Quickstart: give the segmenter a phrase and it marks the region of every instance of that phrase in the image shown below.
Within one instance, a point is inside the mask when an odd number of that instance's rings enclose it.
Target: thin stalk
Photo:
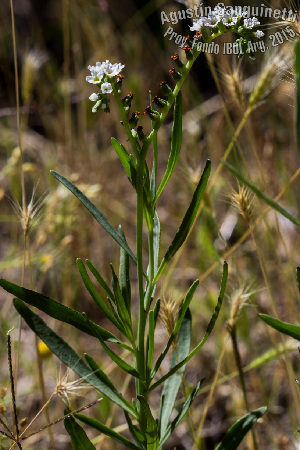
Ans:
[[[16,404],[15,388],[12,365],[11,341],[11,338],[9,332],[7,335],[7,339],[8,359],[10,378],[10,382],[12,399],[12,403],[14,422],[16,430],[16,437],[17,441],[18,441],[19,437],[19,431],[18,420]],[[22,450],[21,443],[17,442],[18,447]]]
[[[224,341],[222,350],[214,377],[207,400],[206,400],[202,415],[201,420],[196,433],[196,442],[193,446],[192,450],[196,450],[200,447],[200,443],[201,433],[207,414],[210,405],[215,389],[221,368],[222,363],[225,355],[226,347],[227,342],[229,338],[229,334],[227,333]]]
[[[250,412],[248,399],[247,396],[247,391],[244,376],[239,349],[238,350],[238,345],[236,335],[236,328],[235,324],[232,326],[228,325],[228,330],[231,338],[234,356],[239,375],[244,401],[247,411],[248,412]],[[256,438],[253,429],[251,429],[252,436],[253,440],[253,446],[255,450],[259,449],[258,448]]]

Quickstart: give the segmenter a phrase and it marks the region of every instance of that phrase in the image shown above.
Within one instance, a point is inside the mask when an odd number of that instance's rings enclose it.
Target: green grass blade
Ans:
[[[125,331],[123,325],[115,319],[115,318],[107,307],[106,305],[99,294],[96,290],[92,282],[89,277],[84,265],[81,259],[79,258],[78,257],[77,262],[78,268],[83,281],[87,289],[91,295],[95,302],[110,321],[125,335]]]
[[[83,204],[91,213],[98,222],[111,236],[129,255],[136,265],[137,264],[137,260],[135,255],[129,247],[126,241],[112,226],[104,215],[72,182],[71,183],[68,179],[54,171],[51,171],[52,175],[74,194]]]
[[[278,331],[290,336],[299,341],[300,341],[300,327],[296,325],[291,324],[281,321],[270,316],[265,314],[259,314],[259,317],[266,323],[270,326]]]
[[[95,419],[89,417],[81,414],[74,414],[75,417],[85,424],[90,426],[100,432],[119,442],[124,445],[129,449],[134,450],[140,450],[140,447],[138,447],[127,439],[118,433],[104,425]]]
[[[267,203],[271,208],[275,210],[281,214],[293,223],[298,226],[300,226],[300,220],[293,215],[288,211],[272,199],[266,195],[262,193],[259,189],[247,180],[231,165],[225,161],[221,160],[224,165],[237,177],[237,179],[251,189],[256,195]]]
[[[197,385],[193,391],[184,404],[182,408],[179,413],[173,421],[168,427],[164,435],[161,439],[159,445],[158,450],[161,450],[163,445],[168,439],[169,437],[173,432],[176,427],[181,421],[184,417],[194,400],[197,395],[203,381],[202,379]]]
[[[120,318],[122,323],[124,326],[126,333],[127,338],[129,338],[132,342],[133,340],[132,325],[131,321],[130,312],[128,312],[127,306],[123,297],[120,286],[119,281],[116,275],[112,264],[110,264],[111,269],[112,273],[112,284],[118,312]]]
[[[129,162],[130,156],[130,155],[124,146],[125,145],[120,144],[116,139],[112,137],[111,142],[115,150],[118,155],[121,162],[130,180],[132,181],[131,176],[131,170]]]
[[[146,443],[146,439],[145,437],[138,428],[134,425],[133,424],[131,419],[126,411],[125,410],[125,415],[126,421],[128,425],[128,428],[134,441],[134,442],[137,446],[139,448],[142,450],[145,448]]]
[[[125,410],[135,418],[137,418],[137,414],[133,407],[118,393],[111,389],[110,385],[107,385],[97,377],[93,371],[89,368],[75,351],[59,336],[51,329],[46,324],[39,316],[32,311],[19,299],[14,299],[14,305],[18,312],[33,331],[50,349],[58,358],[76,373],[85,381],[94,387],[111,400]]]
[[[223,269],[223,274],[221,282],[221,286],[217,304],[211,319],[209,323],[205,334],[202,340],[186,358],[175,366],[165,375],[159,380],[149,387],[148,392],[149,392],[155,389],[164,382],[171,376],[175,373],[184,365],[200,350],[207,340],[213,329],[219,314],[223,301],[228,275],[228,266],[226,262],[224,262]]]
[[[159,421],[159,435],[164,436],[168,426],[175,402],[182,380],[182,376],[186,366],[184,366],[166,381],[162,394]],[[176,353],[176,355],[173,349],[171,361],[171,368],[175,366],[178,361],[185,359],[188,355],[190,350],[191,334],[191,324],[192,320],[190,311],[188,308],[181,324],[178,336],[178,343]]]
[[[178,161],[181,148],[182,136],[182,97],[180,90],[175,100],[174,109],[174,117],[172,133],[171,150],[166,170],[155,197],[154,204],[157,200],[161,194],[173,172],[176,166]]]
[[[176,234],[160,265],[160,266],[154,279],[154,283],[156,282],[167,264],[176,253],[182,245],[187,237],[193,223],[195,219],[202,199],[204,194],[210,173],[211,169],[211,163],[208,159],[202,175],[197,187],[195,191],[190,205]]]
[[[244,437],[247,433],[252,427],[257,420],[263,416],[267,409],[266,407],[262,407],[249,413],[243,417],[238,420],[228,431],[220,444],[216,448],[216,450],[237,450]]]
[[[299,152],[300,150],[300,41],[298,38],[295,42],[294,46],[295,64],[295,128],[296,142],[298,150]]]
[[[102,339],[117,343],[121,341],[110,332],[106,330],[94,323],[95,329],[97,331],[97,335],[92,333],[91,329],[87,325],[85,320],[80,313],[53,300],[41,294],[21,287],[4,279],[0,279],[0,285],[7,291],[28,304],[35,307],[44,312],[49,316],[73,326],[78,329],[92,336],[97,337],[101,335]]]
[[[66,430],[70,436],[73,449],[76,450],[96,450],[95,446],[92,443],[88,438],[85,432],[81,426],[76,422],[74,418],[70,416],[71,417],[67,417],[64,421],[64,425]],[[71,412],[68,408],[65,411],[65,415]]]

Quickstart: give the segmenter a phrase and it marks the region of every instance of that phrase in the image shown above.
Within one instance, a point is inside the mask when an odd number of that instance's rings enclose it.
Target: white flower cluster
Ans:
[[[244,18],[248,14],[245,12],[243,12],[241,7],[228,7],[224,8],[217,5],[210,13],[207,17],[203,16],[198,19],[193,19],[193,24],[190,28],[191,32],[192,31],[200,32],[203,26],[215,27],[219,24],[224,24],[227,28],[235,25],[243,18],[243,26],[248,29],[251,29],[256,26],[260,24],[257,18]],[[264,36],[264,33],[260,31],[256,37],[260,37]]]
[[[104,61],[106,62],[96,62],[96,66],[87,66],[91,73],[92,74],[86,77],[86,81],[92,84],[100,85],[100,89],[102,94],[110,94],[113,90],[112,85],[109,81],[120,73],[125,66],[120,63],[111,64],[109,60]],[[107,107],[107,101],[103,101],[101,94],[92,93],[89,99],[93,101],[98,103],[92,108],[94,113],[100,106],[100,102],[102,103],[102,107],[105,108]]]
[[[86,77],[86,81],[93,84],[99,84],[103,80],[112,78],[118,75],[122,70],[125,66],[120,63],[112,64],[107,60],[104,62],[96,62],[96,66],[87,66],[91,73],[91,75]],[[112,93],[112,85],[107,81],[101,84],[101,89],[102,93]]]

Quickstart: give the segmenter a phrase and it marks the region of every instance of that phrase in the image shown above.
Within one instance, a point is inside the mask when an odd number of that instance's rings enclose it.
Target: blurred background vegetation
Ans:
[[[183,4],[162,0],[45,0],[14,0],[14,6],[22,124],[22,138],[27,204],[36,188],[36,199],[46,195],[41,214],[30,234],[30,252],[26,257],[25,284],[67,305],[94,316],[102,326],[106,325],[85,289],[77,271],[76,258],[89,258],[105,278],[109,280],[109,261],[118,264],[118,248],[71,194],[50,175],[50,168],[70,178],[105,214],[116,228],[120,222],[132,249],[135,241],[135,196],[110,143],[111,135],[126,145],[125,134],[112,98],[110,114],[91,112],[92,104],[87,97],[94,91],[85,80],[88,65],[107,59],[125,64],[122,94],[132,92],[134,97],[132,110],[142,112],[149,103],[149,90],[157,95],[162,79],[172,84],[168,72],[174,63],[169,56],[181,51],[173,41],[163,36],[169,25],[185,37],[189,32],[190,21],[161,25],[160,13],[185,9]],[[247,299],[237,323],[238,342],[243,368],[255,361],[256,366],[244,374],[251,410],[267,404],[269,412],[256,427],[260,449],[284,449],[300,448],[296,430],[300,422],[300,401],[294,380],[299,374],[299,358],[296,345],[269,330],[257,317],[257,312],[272,313],[270,294],[281,320],[296,323],[299,319],[299,295],[295,278],[295,269],[300,263],[300,237],[295,225],[274,212],[269,213],[240,245],[234,246],[247,230],[248,225],[230,205],[230,189],[238,185],[224,167],[215,182],[199,218],[179,259],[159,287],[159,295],[180,300],[194,279],[201,277],[201,284],[191,306],[195,341],[204,333],[218,294],[222,261],[226,256],[230,269],[230,282],[224,307],[213,334],[201,352],[188,365],[185,382],[187,389],[205,376],[204,390],[196,399],[191,417],[181,424],[166,449],[192,449],[192,428],[197,430],[221,353],[225,351],[219,378],[234,373],[232,379],[226,380],[217,387],[211,400],[202,432],[202,449],[212,449],[232,423],[246,411],[230,343],[224,344],[233,300],[237,298]],[[264,54],[257,52],[255,60],[220,54],[200,57],[183,89],[183,142],[179,165],[158,203],[162,229],[162,246],[166,249],[179,226],[207,158],[211,159],[214,172],[243,114],[225,79],[233,80],[232,71],[239,67],[246,98],[267,59],[271,57],[271,50]],[[299,166],[299,157],[294,138],[294,84],[292,68],[270,90],[268,97],[256,108],[239,137],[230,161],[269,196],[275,198],[286,185]],[[20,222],[11,205],[12,198],[21,203],[20,156],[18,141],[13,48],[10,3],[6,0],[0,2],[0,234],[0,276],[21,284],[23,257],[23,235]],[[23,324],[18,381],[18,405],[20,416],[32,418],[43,404],[38,384],[34,337]],[[81,353],[87,347],[117,386],[131,398],[131,389],[124,378],[104,356],[94,342],[63,324],[51,323]],[[9,387],[6,347],[6,332],[13,327],[12,338],[17,341],[18,318],[10,296],[1,290],[0,332],[1,388]],[[48,397],[52,393],[58,378],[66,369],[51,355],[42,362]],[[125,418],[104,400],[88,411],[104,421],[121,427]],[[159,177],[163,174],[167,161],[171,137],[170,116],[159,136]],[[299,218],[300,214],[300,188],[296,178],[279,202]],[[69,439],[62,424],[53,426],[55,449],[70,449]],[[44,432],[33,437],[24,448],[50,449],[48,433]],[[85,391],[83,397],[71,398],[74,408],[96,399],[96,393]],[[49,412],[53,420],[63,415],[63,402],[54,398]],[[293,58],[293,42],[279,46],[283,58]],[[256,199],[253,208],[253,222],[267,205]],[[2,401],[3,413],[12,421],[8,392]],[[98,449],[115,449],[113,443],[96,437]],[[159,353],[167,339],[162,326],[157,339]],[[142,124],[146,130],[150,129],[149,117],[143,115]],[[264,31],[269,34],[281,28],[266,25]],[[285,3],[270,1],[272,7],[288,7]],[[251,438],[240,449],[251,448]],[[46,423],[42,416],[34,429]],[[6,440],[0,441],[0,448],[8,448]],[[280,346],[284,341],[286,350],[280,355]],[[153,409],[159,400],[153,395]],[[227,41],[234,37],[225,35]]]

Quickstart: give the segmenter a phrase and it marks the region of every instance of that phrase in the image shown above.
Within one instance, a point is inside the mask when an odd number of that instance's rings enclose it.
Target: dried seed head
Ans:
[[[288,71],[292,65],[292,56],[283,49],[279,52],[269,57],[261,71],[257,79],[257,81],[251,94],[248,103],[250,108],[252,109],[268,95],[279,83],[283,77],[284,73],[288,72]]]
[[[252,206],[254,201],[254,196],[250,190],[246,187],[238,184],[238,192],[231,188],[230,197],[232,207],[245,219],[247,223],[249,223],[253,214],[253,210]]]
[[[11,200],[12,205],[19,219],[25,236],[27,236],[30,231],[32,227],[37,221],[39,219],[41,210],[46,200],[47,196],[45,193],[39,200],[35,201],[36,190],[36,186],[34,186],[32,194],[31,199],[28,205],[21,206],[16,199]]]
[[[70,371],[68,369],[65,374],[57,383],[54,391],[54,395],[56,395],[62,399],[67,406],[69,406],[70,400],[70,395],[79,395],[76,391],[84,389],[90,389],[93,387],[89,385],[82,378],[72,381],[68,381],[67,382]]]
[[[167,333],[168,337],[170,337],[174,329],[178,316],[178,312],[180,304],[180,302],[176,299],[170,300],[172,299],[167,299],[164,297],[161,302],[160,311],[160,319]],[[176,347],[176,340],[172,341],[175,343],[172,345]]]
[[[257,292],[257,290],[251,290],[253,287],[253,282],[248,285],[244,284],[234,290],[231,296],[230,301],[231,305],[230,314],[228,322],[228,326],[231,328],[235,327],[236,322],[239,317],[242,310],[243,306],[249,304],[248,300],[250,296]]]
[[[33,49],[25,54],[23,61],[22,80],[22,97],[25,104],[28,105],[31,101],[34,84],[36,80],[37,74],[40,69],[47,59],[47,55],[43,52],[36,49]]]
[[[244,96],[242,85],[242,78],[240,68],[240,66],[236,66],[232,71],[229,67],[228,73],[224,72],[223,75],[223,79],[228,90],[232,98],[240,109],[244,109],[245,105],[245,101]]]

